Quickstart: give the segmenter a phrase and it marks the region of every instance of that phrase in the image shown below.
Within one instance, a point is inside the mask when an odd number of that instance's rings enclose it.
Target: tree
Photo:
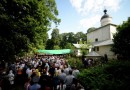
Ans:
[[[53,49],[56,49],[61,48],[59,47],[60,43],[60,38],[59,29],[55,28],[55,30],[54,28],[51,34],[51,39],[53,43],[54,47],[53,45]],[[57,48],[55,48],[55,47],[56,47]]]
[[[61,42],[60,42],[60,46],[62,49],[64,49],[68,47],[69,48],[70,47],[70,48],[73,48],[73,45],[72,45],[73,43],[77,43],[77,42],[79,43],[80,41],[82,41],[82,43],[85,43],[87,41],[87,37],[86,34],[84,34],[83,32],[78,32],[75,34],[73,32],[69,32],[69,33],[63,33],[59,35],[61,36]],[[70,45],[71,45],[71,46]],[[69,46],[69,47],[68,46]]]
[[[65,45],[65,49],[74,49],[74,45],[73,47],[72,43],[68,43]]]
[[[97,28],[94,27],[92,27],[88,29],[87,32],[88,33],[93,31]]]
[[[65,47],[68,41],[67,42],[68,38],[67,34],[69,33],[63,33],[61,34],[60,35],[61,39],[60,46],[62,49],[65,49]]]
[[[60,43],[60,47],[63,49],[70,48],[74,47],[72,45],[72,43],[75,43],[75,40],[74,35],[76,35],[72,32],[68,32],[70,33],[64,33],[60,34],[61,39]]]
[[[0,29],[1,27],[0,34],[0,59],[10,60],[21,53],[27,52],[38,49],[43,49],[47,40],[48,36],[47,32],[50,28],[52,22],[53,22],[57,25],[60,21],[57,17],[58,13],[56,5],[55,0],[0,0]]]
[[[56,45],[52,48],[55,50],[56,50],[60,49],[59,45]]]
[[[128,18],[128,21],[124,22],[123,23],[123,24],[118,26],[117,28],[117,32],[114,36],[113,43],[114,41],[113,47],[112,45],[112,50],[116,55],[120,56],[125,59],[130,59],[130,54],[129,56],[130,50],[130,34],[129,36],[130,30],[130,18]]]
[[[91,44],[88,42],[84,42],[83,44],[81,40],[79,43],[80,44],[79,47],[80,45],[80,50],[82,54],[87,54],[90,46]]]
[[[52,40],[53,39],[48,39],[46,43],[46,45],[45,49],[48,50],[52,50],[54,48],[54,44]]]
[[[81,40],[83,44],[85,42],[87,41],[87,35],[82,32],[78,32],[75,34],[75,38],[77,42],[76,43],[78,42],[78,44]]]
[[[76,35],[72,32],[67,33],[67,34],[66,38],[67,36],[67,41],[70,43],[75,43],[75,40],[74,35]]]

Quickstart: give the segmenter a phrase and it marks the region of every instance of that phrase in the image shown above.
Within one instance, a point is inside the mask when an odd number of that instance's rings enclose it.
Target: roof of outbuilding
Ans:
[[[86,56],[85,54],[85,56],[97,57],[101,56],[101,55],[94,51],[89,52]]]
[[[74,44],[73,43],[74,47],[79,48],[87,48],[89,46],[85,44]]]
[[[93,43],[93,46],[102,46],[109,45],[113,44],[113,42],[110,38],[110,40],[108,40],[96,42]]]

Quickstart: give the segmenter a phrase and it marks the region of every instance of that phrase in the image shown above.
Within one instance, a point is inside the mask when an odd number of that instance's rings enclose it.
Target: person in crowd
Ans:
[[[60,83],[57,88],[57,89],[61,90],[65,90],[66,86],[64,83],[65,83],[66,73],[65,74],[63,69],[62,68],[60,75],[59,73],[58,77],[60,81]]]
[[[64,72],[67,74],[65,75],[69,75],[69,71],[72,70],[69,65],[65,65]]]
[[[1,86],[2,90],[10,90],[11,84],[10,86],[10,82],[7,76],[6,77],[6,73],[3,73],[2,76]]]
[[[84,58],[84,62],[83,63],[85,68],[88,67],[88,62],[87,58]]]
[[[32,80],[31,78],[31,84],[35,83],[33,81],[37,80],[39,83],[40,75],[39,77],[36,71],[34,71],[31,76]]]
[[[9,81],[12,87],[14,84],[14,79],[15,77],[12,70],[10,70],[8,75]]]
[[[79,83],[78,79],[74,78],[71,86],[70,90],[84,90],[83,86]]]
[[[92,61],[89,57],[88,61],[88,65],[89,67],[92,66]]]
[[[29,90],[40,90],[41,89],[41,85],[39,83],[38,85],[39,79],[35,78],[32,78],[33,84],[31,85]]]
[[[49,72],[53,77],[55,73],[55,69],[54,64],[52,64],[49,69]]]
[[[66,86],[66,90],[70,90],[74,77],[75,78],[72,74],[72,70],[69,70],[69,75],[66,76],[65,82]]]
[[[28,78],[25,83],[24,85],[24,89],[26,90],[30,90],[31,84],[30,85],[31,78]]]
[[[27,58],[17,59],[19,60],[10,65],[9,69],[7,70],[10,70],[8,75],[7,79],[3,80],[4,84],[2,84],[2,90],[12,90],[10,89],[3,89],[7,87],[6,86],[10,87],[11,84],[14,84],[19,87],[24,87],[25,90],[70,90],[71,86],[73,83],[73,78],[77,78],[78,73],[79,75],[79,70],[76,68],[75,67],[73,71],[70,65],[69,65],[67,60],[63,59],[63,57],[61,56],[42,56],[39,60],[39,57],[35,57],[31,58],[32,57]],[[13,73],[14,71],[15,73],[15,74]],[[14,81],[11,80],[15,79],[14,80]],[[9,84],[8,86],[8,82]],[[13,77],[15,78],[12,78]]]
[[[104,60],[106,64],[108,61],[108,59],[107,54],[104,54]]]
[[[31,67],[28,67],[26,71],[26,73],[29,79],[30,75],[31,77],[32,71]]]
[[[47,75],[50,73],[48,72],[50,67],[48,61],[46,61],[45,67]]]
[[[61,72],[61,70],[58,66],[56,69],[56,75],[59,75]]]
[[[49,73],[47,79],[47,88],[51,90],[53,90],[54,84],[54,80],[52,75],[50,74],[52,73]]]
[[[72,72],[72,76],[73,74],[76,79],[79,73],[80,75],[80,73],[76,66],[75,66]]]
[[[53,90],[57,90],[57,86],[60,85],[60,81],[57,74],[55,72],[55,75],[53,77],[53,88],[54,86]]]
[[[36,69],[36,73],[39,78],[41,76],[41,72],[39,72],[39,69]]]
[[[47,79],[48,75],[46,75],[46,71],[47,70],[43,69],[41,75],[40,80],[39,78],[39,83],[41,86],[41,90],[45,90],[45,89],[47,85],[47,81],[48,83]]]
[[[58,77],[60,80],[60,82],[64,84],[66,76],[66,72],[65,74],[63,69],[62,68],[60,75],[59,73]]]
[[[38,84],[40,78],[35,71],[32,75],[32,80],[31,78],[32,82],[32,83],[30,87],[30,90],[40,90],[41,86],[42,85]]]

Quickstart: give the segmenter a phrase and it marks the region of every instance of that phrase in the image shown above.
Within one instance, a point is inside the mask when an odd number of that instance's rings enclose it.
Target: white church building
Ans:
[[[93,50],[99,54],[99,55],[104,56],[104,54],[107,54],[108,58],[115,58],[115,56],[113,52],[111,51],[111,47],[113,43],[112,38],[113,40],[113,34],[116,33],[116,26],[118,25],[112,24],[112,17],[111,17],[107,14],[107,10],[104,10],[104,15],[102,16],[100,21],[101,25],[100,27],[93,30],[94,31],[87,32],[87,40],[91,42],[92,48],[91,47],[89,51]]]

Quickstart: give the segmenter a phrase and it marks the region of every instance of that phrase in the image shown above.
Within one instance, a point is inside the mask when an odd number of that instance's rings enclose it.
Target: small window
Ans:
[[[98,38],[96,38],[95,41],[96,43],[98,40]]]
[[[93,50],[94,51],[95,51],[95,47],[91,49]]]
[[[97,47],[97,51],[99,51],[99,47]]]

